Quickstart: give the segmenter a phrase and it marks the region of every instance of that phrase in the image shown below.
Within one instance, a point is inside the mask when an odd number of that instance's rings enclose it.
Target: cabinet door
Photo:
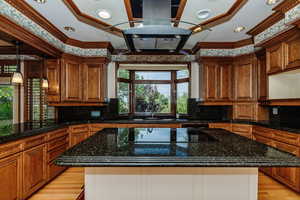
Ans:
[[[77,132],[75,133],[71,133],[70,140],[70,146],[72,147],[79,143],[83,141],[89,136],[89,132]]]
[[[83,91],[82,84],[82,65],[74,61],[67,60],[63,60],[62,69],[62,82],[61,86],[62,92],[62,101],[77,102],[81,102],[82,100],[82,89]]]
[[[261,100],[266,100],[267,98],[267,97],[268,89],[267,91],[268,85],[267,80],[266,63],[266,56],[262,56],[258,58],[258,99]]]
[[[233,109],[233,118],[236,119],[253,119],[255,115],[255,105],[250,103],[236,103],[238,104],[234,104]]]
[[[48,60],[45,62],[46,68],[47,77],[49,84],[49,86],[47,91],[48,97],[48,102],[59,102],[60,100],[60,61],[58,60]]]
[[[254,66],[252,62],[252,60],[250,60],[246,62],[238,62],[236,66],[235,67],[235,91],[236,99],[239,100],[253,100],[254,98],[254,87],[255,89],[254,80]]]
[[[21,154],[16,154],[18,155],[11,156],[7,158],[3,159],[0,160],[0,175],[1,179],[0,184],[0,199],[3,200],[20,200],[21,198],[21,194],[22,190],[21,185],[21,173],[22,169],[21,160]]]
[[[204,67],[204,75],[205,95],[205,99],[208,100],[216,100],[217,98],[217,94],[218,90],[217,85],[218,87],[218,68],[217,64],[213,63],[209,63],[211,64],[205,64]]]
[[[274,146],[272,139],[264,137],[261,136],[256,134],[257,132],[258,131],[253,131],[253,137],[255,141],[256,139],[256,141],[270,146]],[[263,167],[259,168],[261,171],[270,176],[274,175],[273,174],[273,168],[267,167]]]
[[[46,169],[47,160],[46,159],[46,146],[47,145],[43,144],[23,152],[23,198],[26,198],[36,191],[42,186],[46,183],[47,176]]]
[[[284,51],[283,44],[279,43],[281,44],[279,44],[267,49],[267,72],[268,74],[273,73],[279,72],[283,70],[284,62]]]
[[[283,168],[274,168],[274,177],[280,181],[286,184],[294,189],[298,191],[300,191],[300,168],[287,168],[281,167]],[[299,156],[299,147],[294,146],[279,142],[274,142],[274,147],[279,149],[293,154]]]
[[[232,65],[228,64],[224,65],[221,65],[219,69],[219,98],[222,100],[228,100],[228,101],[232,99],[232,77],[233,79],[232,72]]]
[[[296,35],[288,40],[285,44],[285,49],[286,53],[285,54],[286,58],[286,62],[285,69],[289,69],[293,68],[298,67],[300,66],[300,37],[298,33],[297,35]]]
[[[103,83],[102,79],[104,75],[104,73],[102,76],[102,65],[98,64],[85,64],[84,67],[84,92],[84,101],[87,102],[103,102],[104,98],[102,90],[102,88],[104,89],[102,85]]]

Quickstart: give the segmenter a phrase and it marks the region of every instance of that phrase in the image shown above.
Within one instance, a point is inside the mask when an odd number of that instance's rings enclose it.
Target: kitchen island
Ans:
[[[142,128],[128,129],[105,129],[101,131],[62,154],[56,161],[56,165],[67,166],[76,166],[85,167],[85,196],[86,200],[103,199],[109,200],[126,199],[133,199],[140,200],[144,199],[155,200],[165,199],[210,200],[225,199],[236,200],[257,200],[257,193],[258,167],[293,167],[300,166],[300,159],[290,154],[220,129],[198,128],[182,128],[178,129],[162,128]]]

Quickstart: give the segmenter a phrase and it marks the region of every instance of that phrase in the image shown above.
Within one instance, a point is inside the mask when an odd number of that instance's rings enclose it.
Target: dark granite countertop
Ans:
[[[56,159],[55,163],[62,166],[101,167],[140,167],[144,166],[165,167],[296,167],[300,166],[300,158],[268,146],[234,134],[225,130],[204,128],[183,128],[179,129],[159,128],[136,128],[134,129],[105,129],[97,133],[93,136],[75,146],[64,153]]]
[[[225,123],[237,123],[244,124],[257,125],[269,128],[291,132],[300,134],[300,123],[288,124],[280,124],[268,121],[260,121],[238,120],[206,120],[184,119],[171,119],[151,120],[129,119],[121,119],[117,120],[97,120],[89,121],[85,120],[73,122],[57,122],[52,120],[46,121],[31,122],[18,124],[9,125],[0,127],[0,144],[10,142],[51,131],[71,125],[85,124],[96,123],[104,123],[127,124],[172,124],[176,123],[183,124],[200,124],[204,125],[210,123],[218,123],[216,122]]]

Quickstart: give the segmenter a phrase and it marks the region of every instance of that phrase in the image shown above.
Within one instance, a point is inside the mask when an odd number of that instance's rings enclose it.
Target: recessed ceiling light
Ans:
[[[137,52],[141,52],[141,50],[140,49],[136,49]]]
[[[197,10],[196,16],[197,14],[197,18],[202,20],[205,19],[209,18],[211,15],[211,10],[207,9],[203,9],[198,11]]]
[[[44,4],[48,1],[46,0],[33,0],[36,2],[42,4]]]
[[[65,26],[64,29],[69,32],[75,32],[75,28],[70,26]]]
[[[239,26],[235,28],[234,31],[235,32],[237,33],[242,31],[246,29],[245,28],[244,26]]]
[[[266,4],[267,2],[267,5],[272,5],[276,4],[279,0],[267,0]]]
[[[102,9],[98,11],[98,16],[103,19],[110,19],[111,18],[111,14],[108,10]]]
[[[133,34],[132,37],[135,38],[139,38],[139,35],[135,34]]]
[[[175,38],[180,39],[182,37],[180,35],[176,35]]]

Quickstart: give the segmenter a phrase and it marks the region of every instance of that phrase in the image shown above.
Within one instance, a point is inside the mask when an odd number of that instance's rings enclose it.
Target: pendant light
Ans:
[[[21,64],[20,61],[20,44],[18,40],[16,43],[16,52],[17,68],[15,73],[14,71],[11,81],[12,84],[23,84],[23,76],[22,76],[20,68],[21,68],[20,65]]]
[[[49,82],[45,75],[45,69],[46,71],[45,62],[45,58],[43,58],[43,72],[42,85],[41,85],[43,89],[48,89],[49,87]]]

